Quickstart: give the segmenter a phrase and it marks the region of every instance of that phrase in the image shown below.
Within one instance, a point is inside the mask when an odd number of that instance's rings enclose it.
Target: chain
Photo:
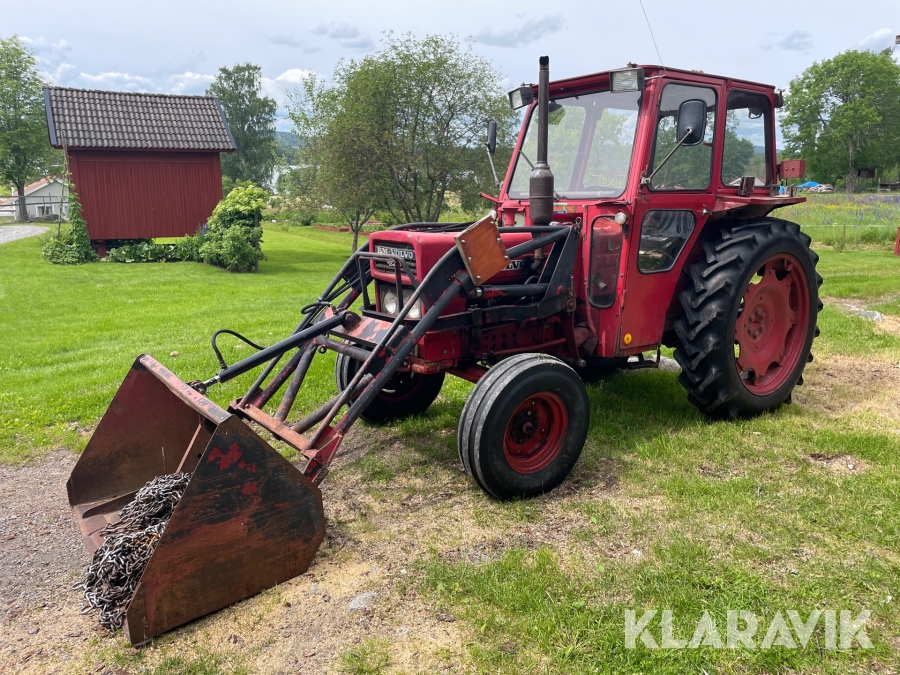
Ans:
[[[119,513],[120,521],[107,526],[99,532],[104,538],[104,544],[95,551],[86,571],[84,580],[74,587],[83,590],[85,605],[82,614],[100,609],[99,623],[111,631],[122,627],[129,602],[167,524],[191,477],[190,472],[160,476],[148,482]]]

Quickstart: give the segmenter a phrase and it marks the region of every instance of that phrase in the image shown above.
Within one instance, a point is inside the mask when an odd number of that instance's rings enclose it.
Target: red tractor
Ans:
[[[663,345],[674,347],[689,400],[711,418],[753,417],[787,402],[808,361],[819,311],[817,257],[798,225],[769,216],[774,209],[803,201],[778,184],[802,172],[802,161],[775,163],[775,111],[782,99],[771,86],[684,70],[633,66],[549,83],[549,59],[541,57],[539,86],[525,85],[509,93],[512,107],[524,109],[524,123],[491,215],[472,223],[408,223],[374,235],[349,259],[288,338],[230,366],[212,343],[222,367],[214,377],[186,384],[148,355],[139,356],[73,472],[68,487],[89,550],[100,545],[99,531],[146,481],[165,473],[192,472],[192,478],[138,587],[125,624],[134,643],[305,571],[324,535],[324,515],[318,487],[350,426],[360,417],[374,424],[425,411],[437,397],[447,373],[476,383],[457,426],[459,457],[472,480],[495,498],[529,497],[551,490],[567,477],[583,449],[591,411],[583,380],[601,369],[655,365],[642,355]],[[300,418],[288,417],[315,355],[334,350],[338,395]],[[261,367],[261,372],[245,394],[224,410],[204,396],[208,387]],[[257,431],[294,447],[307,460],[299,470],[276,453]],[[493,154],[496,126],[488,123],[488,152]],[[266,409],[277,392],[284,389],[279,405]]]

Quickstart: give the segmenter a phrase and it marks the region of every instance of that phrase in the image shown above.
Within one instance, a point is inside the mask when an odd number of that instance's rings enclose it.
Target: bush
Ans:
[[[217,229],[226,229],[234,226],[255,227],[259,225],[262,212],[266,207],[268,199],[268,193],[264,190],[251,184],[237,186],[223,198],[215,208],[208,222],[210,230]]]
[[[231,272],[250,272],[258,270],[258,262],[263,256],[259,248],[259,244],[262,228],[247,228],[238,226],[222,230],[209,230],[207,234],[201,237],[202,242],[199,251],[204,262],[226,269]]]
[[[44,242],[41,253],[44,260],[52,264],[73,265],[97,261],[99,258],[91,246],[90,240],[82,213],[81,206],[73,187],[70,183],[69,188],[69,226],[64,230],[60,230],[57,235],[52,236]]]
[[[193,259],[186,256],[184,242],[194,237],[188,237],[174,244],[156,244],[149,240],[126,244],[110,250],[104,260],[106,262],[122,262],[126,263],[139,262],[169,262]]]
[[[192,246],[199,244],[198,255],[204,262],[235,272],[249,272],[257,270],[259,259],[265,259],[260,248],[263,231],[259,225],[262,212],[268,202],[268,195],[263,189],[250,185],[245,185],[233,189],[215,208],[209,220],[206,232],[199,234]]]

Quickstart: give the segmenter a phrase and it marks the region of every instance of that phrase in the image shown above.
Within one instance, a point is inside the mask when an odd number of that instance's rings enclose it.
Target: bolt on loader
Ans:
[[[305,572],[325,534],[325,518],[320,487],[346,433],[360,417],[373,425],[425,411],[437,397],[447,374],[476,383],[458,421],[459,458],[473,482],[497,499],[532,496],[552,490],[568,476],[585,444],[591,411],[584,381],[610,367],[651,367],[659,363],[642,355],[672,346],[690,402],[710,418],[750,417],[787,403],[810,357],[820,305],[816,255],[798,225],[769,215],[777,208],[802,202],[782,181],[803,174],[803,160],[775,162],[775,111],[782,97],[769,85],[672,68],[636,66],[549,82],[549,59],[541,56],[538,85],[526,84],[509,93],[510,104],[525,115],[509,166],[489,215],[470,223],[409,223],[374,233],[354,252],[287,338],[229,366],[212,340],[222,368],[210,378],[184,382],[148,354],[136,359],[70,476],[67,489],[87,546],[93,552],[103,544],[103,531],[145,483],[163,474],[192,473],[125,612],[125,630],[133,645]],[[314,410],[292,415],[292,408],[315,356],[334,351],[337,394]],[[258,368],[259,374],[244,395],[223,408],[205,396],[207,389]],[[261,429],[300,452],[301,469],[284,459],[260,434]],[[488,157],[496,147],[496,123],[488,122]]]

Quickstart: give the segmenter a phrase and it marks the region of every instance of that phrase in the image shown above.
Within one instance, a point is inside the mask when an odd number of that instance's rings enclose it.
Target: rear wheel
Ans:
[[[818,332],[816,321],[821,304],[817,293],[823,279],[814,270],[819,257],[810,249],[810,239],[793,223],[776,219],[761,219],[723,228],[719,239],[704,245],[705,259],[691,266],[689,271],[693,284],[679,296],[685,314],[675,322],[675,328],[680,344],[673,354],[683,369],[679,379],[689,393],[689,400],[707,415],[718,418],[749,417],[777,407],[789,399],[794,386],[800,382],[804,366],[811,358],[811,344]]]
[[[408,371],[398,371],[377,395],[361,415],[364,420],[374,424],[382,424],[392,420],[422,413],[429,407],[440,393],[444,379],[444,373],[424,375]],[[342,354],[337,354],[335,366],[335,378],[338,389],[343,392],[356,373],[362,362]]]
[[[512,357],[491,368],[474,389],[462,412],[458,434],[458,448],[466,471],[481,488],[498,499],[534,496],[551,490],[564,480],[574,466],[584,446],[589,424],[589,402],[583,382],[571,368],[558,359],[543,354],[520,354]]]

